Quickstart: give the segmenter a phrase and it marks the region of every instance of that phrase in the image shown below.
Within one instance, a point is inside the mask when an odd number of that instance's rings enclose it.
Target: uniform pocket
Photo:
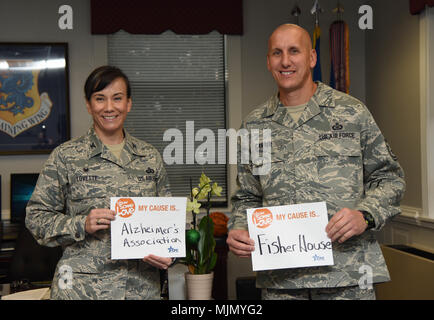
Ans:
[[[275,159],[271,160],[266,160],[258,162],[252,163],[252,172],[258,176],[263,192],[263,196],[266,201],[278,198],[282,198],[281,190],[278,189],[278,185],[283,181],[280,180],[284,178],[285,166],[285,161],[281,159]]]
[[[92,209],[103,208],[110,208],[110,202],[108,197],[104,196],[94,196],[92,197],[78,197],[70,199],[70,205],[68,206],[71,216],[81,215],[85,215],[89,214]]]
[[[271,175],[276,172],[276,168],[277,169],[282,165],[283,165],[284,160],[276,159],[274,160],[257,160],[254,162],[252,162],[252,172],[254,175],[265,176]]]
[[[66,256],[60,260],[57,266],[56,273],[59,277],[69,272],[75,273],[92,274],[97,274],[101,273],[104,269],[104,263],[102,259],[94,254],[84,249],[79,252],[79,255],[70,256]]]
[[[358,140],[352,141],[327,142],[319,143],[315,146],[314,151],[317,161],[317,167],[318,181],[322,187],[330,194],[336,195],[339,198],[349,199],[360,193],[363,182],[363,165],[361,149]]]

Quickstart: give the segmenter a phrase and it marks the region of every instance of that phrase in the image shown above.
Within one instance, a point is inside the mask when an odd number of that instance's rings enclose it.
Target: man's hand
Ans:
[[[227,242],[230,250],[236,255],[240,257],[249,257],[254,249],[254,241],[250,238],[247,230],[231,230],[228,235]]]
[[[110,225],[110,221],[115,220],[116,212],[113,211],[109,209],[92,209],[89,214],[86,218],[85,225],[85,231],[90,234],[92,234],[99,230],[109,229]]]
[[[344,242],[350,238],[362,234],[366,230],[367,226],[363,215],[360,211],[344,208],[336,213],[330,220],[326,228],[327,235],[333,242],[337,240],[340,244]]]

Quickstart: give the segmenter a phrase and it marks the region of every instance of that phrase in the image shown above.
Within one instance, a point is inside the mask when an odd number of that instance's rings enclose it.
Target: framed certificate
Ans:
[[[68,63],[68,48],[67,43],[0,43],[0,154],[35,154],[49,153],[58,145],[70,139],[69,98]]]

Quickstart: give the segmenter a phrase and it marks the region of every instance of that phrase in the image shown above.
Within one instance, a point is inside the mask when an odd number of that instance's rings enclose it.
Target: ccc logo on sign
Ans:
[[[256,209],[253,213],[252,217],[253,223],[256,227],[261,228],[263,229],[268,227],[272,222],[273,220],[273,216],[271,211],[265,208],[261,208],[263,209]]]
[[[135,211],[135,205],[134,201],[130,198],[121,198],[116,202],[115,209],[116,213],[120,215],[119,216],[123,218],[127,218],[131,216]]]

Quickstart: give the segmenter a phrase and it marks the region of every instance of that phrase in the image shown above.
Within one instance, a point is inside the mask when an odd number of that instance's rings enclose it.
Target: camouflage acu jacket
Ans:
[[[63,246],[63,255],[58,264],[52,285],[52,299],[159,299],[160,293],[159,270],[140,260],[111,260],[110,230],[101,230],[92,235],[85,233],[85,218],[93,208],[110,208],[110,197],[159,196],[170,196],[169,183],[160,154],[153,146],[135,138],[125,132],[125,145],[119,161],[102,143],[91,128],[86,135],[64,143],[53,151],[41,172],[35,189],[26,209],[26,225],[40,244],[48,246]]]
[[[399,205],[405,189],[404,173],[367,108],[357,99],[333,89],[319,82],[318,87],[299,120],[295,124],[280,102],[276,95],[251,113],[244,121],[242,127],[248,129],[271,129],[271,163],[260,163],[238,164],[239,191],[232,198],[233,210],[229,225],[229,229],[247,229],[246,208],[284,205],[322,201],[326,201],[329,218],[344,207],[366,211],[372,214],[375,221],[375,230],[381,229],[389,218],[401,213]],[[382,254],[373,232],[370,230],[341,244],[333,243],[334,266],[302,268],[262,271],[257,273],[257,286],[265,288],[287,288],[336,287],[357,285],[363,274],[358,272],[362,266],[372,267],[373,282],[381,282],[389,280],[389,274]],[[254,175],[253,168],[266,165],[270,167],[268,174]]]

